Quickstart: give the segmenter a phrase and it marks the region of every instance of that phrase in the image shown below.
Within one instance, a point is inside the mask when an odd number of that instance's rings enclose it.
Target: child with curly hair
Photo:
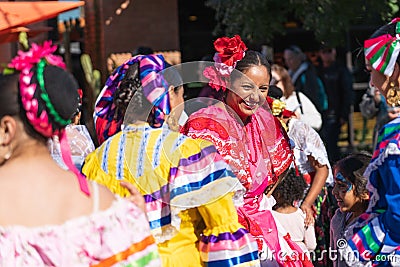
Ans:
[[[340,244],[354,235],[356,223],[361,214],[365,212],[368,206],[369,200],[369,194],[366,187],[368,179],[363,175],[371,159],[371,155],[365,152],[360,152],[358,153],[352,154],[338,161],[334,167],[334,186],[332,192],[337,201],[339,207],[336,211],[335,215],[332,217],[330,231],[330,248],[335,251],[343,245]],[[341,266],[347,266],[343,258],[337,255],[336,259],[332,259],[334,267]]]
[[[276,203],[273,209],[273,215],[276,220],[278,220],[283,227],[289,234],[291,239],[297,243],[305,254],[312,251],[316,248],[316,241],[315,230],[313,226],[309,227],[305,225],[305,218],[306,216],[301,209],[295,206],[295,203],[303,199],[307,185],[302,176],[297,174],[295,169],[291,168],[283,180],[276,188],[272,194],[276,201]]]

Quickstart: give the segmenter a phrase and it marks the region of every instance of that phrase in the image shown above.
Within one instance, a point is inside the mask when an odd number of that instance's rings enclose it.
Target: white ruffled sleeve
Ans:
[[[329,172],[328,177],[326,182],[329,183],[333,182],[332,172],[327,153],[325,146],[322,140],[317,132],[312,128],[304,122],[297,119],[291,119],[289,123],[289,130],[288,134],[291,139],[295,142],[295,147],[294,152],[297,164],[301,172],[306,173],[315,171],[314,169],[308,161],[308,156],[312,156],[319,164],[328,166]]]

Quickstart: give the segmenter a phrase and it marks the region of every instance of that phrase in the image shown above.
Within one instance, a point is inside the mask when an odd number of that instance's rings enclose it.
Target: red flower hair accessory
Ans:
[[[235,36],[231,38],[227,37],[222,37],[217,39],[214,43],[214,45],[216,52],[213,58],[215,62],[214,66],[211,66],[204,69],[203,75],[210,80],[209,85],[217,91],[221,89],[225,92],[227,79],[234,69],[238,61],[242,60],[245,55],[247,48],[239,35],[235,35]]]

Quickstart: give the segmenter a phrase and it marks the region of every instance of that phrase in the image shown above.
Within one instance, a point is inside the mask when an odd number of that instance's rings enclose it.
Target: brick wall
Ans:
[[[179,50],[179,36],[178,13],[178,5],[177,0],[131,0],[128,6],[120,15],[116,15],[115,12],[123,1],[115,1],[103,0],[103,16],[105,20],[112,18],[110,25],[104,25],[104,35],[105,53],[107,57],[110,53],[128,52],[132,51],[139,46],[148,46],[158,51],[169,50]]]
[[[96,0],[87,0],[85,7],[85,17],[86,21],[85,34],[85,52],[91,55],[94,67],[101,70],[103,82],[107,76],[107,57],[113,53],[133,52],[138,46],[150,46],[154,51],[179,50],[179,34],[178,5],[177,0],[130,0],[128,6],[118,15],[116,11],[124,1]]]

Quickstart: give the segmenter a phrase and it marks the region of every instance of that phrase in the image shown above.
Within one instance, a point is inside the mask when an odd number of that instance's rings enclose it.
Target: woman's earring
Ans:
[[[170,113],[167,119],[167,122],[170,129],[174,131],[179,131],[179,126],[174,113]]]
[[[387,102],[391,107],[400,106],[400,88],[397,86],[392,82],[390,83],[390,87],[387,92],[386,96],[386,100]]]
[[[13,152],[12,149],[11,145],[9,145],[5,146],[1,145],[2,146],[1,150],[6,149],[7,149],[7,153],[6,151],[5,154],[1,153],[0,158],[1,158],[0,163],[0,165],[2,165],[8,160],[11,158]]]
[[[13,150],[12,152],[12,149],[10,144],[8,147],[8,151],[3,157],[5,161],[9,160],[11,158]]]

